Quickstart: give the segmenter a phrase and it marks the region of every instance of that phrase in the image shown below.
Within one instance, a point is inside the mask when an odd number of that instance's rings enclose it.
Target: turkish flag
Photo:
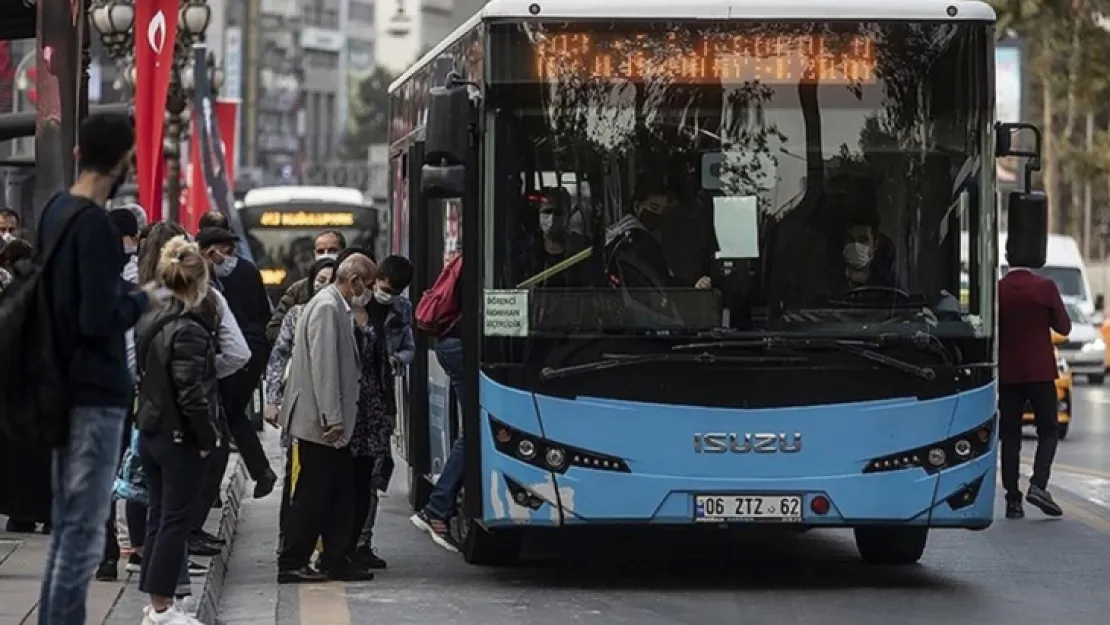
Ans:
[[[162,179],[164,151],[163,142],[166,103],[173,66],[173,58],[177,33],[179,4],[178,0],[144,0],[134,4],[134,31],[136,83],[135,96],[136,163],[140,205],[146,209],[150,223],[162,220]]]

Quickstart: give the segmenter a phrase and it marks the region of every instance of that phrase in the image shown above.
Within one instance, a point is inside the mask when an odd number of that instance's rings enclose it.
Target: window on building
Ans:
[[[365,0],[349,0],[348,9],[348,16],[350,20],[364,22],[369,24],[374,22],[374,17],[375,7],[373,3]]]

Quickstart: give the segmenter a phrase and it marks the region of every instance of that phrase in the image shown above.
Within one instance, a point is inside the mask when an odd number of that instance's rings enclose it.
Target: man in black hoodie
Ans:
[[[154,300],[164,298],[164,292],[150,286],[138,289],[120,278],[126,259],[120,237],[103,207],[126,178],[134,152],[134,132],[130,118],[121,114],[99,114],[88,117],[80,126],[77,153],[79,176],[68,192],[59,193],[46,206],[40,222],[38,246],[44,249],[58,239],[56,255],[43,278],[51,300],[50,312],[59,361],[68,365],[67,388],[71,405],[67,443],[53,451],[53,533],[44,571],[39,609],[41,622],[63,625],[82,625],[86,619],[85,604],[89,582],[102,554],[113,483],[127,406],[132,399],[133,383],[126,363],[124,336]],[[72,223],[63,236],[64,220],[73,213]]]
[[[220,392],[230,432],[252,478],[256,483],[254,495],[258,499],[270,493],[276,484],[277,476],[270,466],[256,433],[247,415],[247,409],[264,372],[269,357],[270,345],[265,336],[265,327],[271,315],[271,307],[260,272],[256,266],[236,254],[237,236],[229,230],[215,227],[201,229],[197,236],[197,242],[210,264],[214,284],[222,291],[251,351],[251,360],[238,372],[220,381]]]

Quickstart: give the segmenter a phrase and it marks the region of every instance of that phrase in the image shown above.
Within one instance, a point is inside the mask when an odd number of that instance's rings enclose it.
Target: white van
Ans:
[[[1074,238],[1064,235],[1050,234],[1048,238],[1046,265],[1035,272],[1050,279],[1057,285],[1062,296],[1074,302],[1083,313],[1096,325],[1102,324],[1102,296],[1093,294],[1091,290],[1086,267],[1077,243]],[[1007,234],[1003,232],[999,236],[999,253],[1000,275],[1005,274],[1008,269],[1005,258]],[[968,259],[966,234],[961,241],[962,258]]]
[[[1057,286],[1062,296],[1074,302],[1083,313],[1097,325],[1102,323],[1102,312],[1096,309],[1096,303],[1102,306],[1101,297],[1092,294],[1084,260],[1075,239],[1069,236],[1054,234],[1049,234],[1048,241],[1046,263],[1044,267],[1034,272],[1052,280]],[[1001,232],[999,241],[1000,257],[1000,276],[1008,270],[1005,261],[1006,234]]]

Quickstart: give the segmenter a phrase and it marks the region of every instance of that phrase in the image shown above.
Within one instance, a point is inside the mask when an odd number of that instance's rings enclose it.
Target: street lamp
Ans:
[[[195,87],[193,45],[203,40],[211,19],[211,9],[204,0],[181,0],[178,17],[177,37],[175,41],[173,63],[166,103],[166,114],[164,130],[164,155],[166,164],[167,219],[178,222],[180,203],[181,147],[189,120],[189,103]],[[108,53],[118,65],[122,81],[134,91],[137,77],[133,54],[134,0],[92,0],[88,13],[89,21],[98,32]],[[214,91],[222,86],[223,76],[210,54],[208,61],[208,79]]]

